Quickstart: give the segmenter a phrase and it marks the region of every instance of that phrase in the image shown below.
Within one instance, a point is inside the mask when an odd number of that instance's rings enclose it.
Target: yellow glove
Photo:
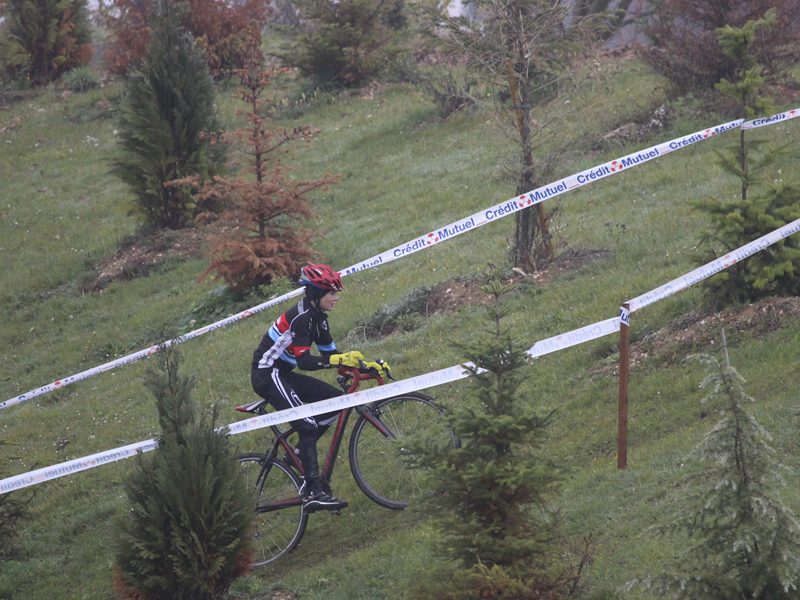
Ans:
[[[375,361],[366,361],[362,363],[361,368],[363,370],[375,369],[381,376],[390,376],[390,367],[388,362],[381,359]]]
[[[364,360],[364,357],[362,353],[358,351],[350,351],[345,353],[329,355],[329,364],[334,367],[338,366],[359,367]]]

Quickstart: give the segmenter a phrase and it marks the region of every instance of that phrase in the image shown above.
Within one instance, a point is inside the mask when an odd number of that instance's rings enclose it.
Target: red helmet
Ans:
[[[299,283],[304,286],[310,286],[327,291],[340,292],[343,288],[340,274],[329,266],[325,264],[317,264],[309,263],[301,269],[301,275]]]

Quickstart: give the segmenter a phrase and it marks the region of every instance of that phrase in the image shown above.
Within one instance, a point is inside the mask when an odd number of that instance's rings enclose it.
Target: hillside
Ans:
[[[715,420],[700,407],[702,370],[682,359],[691,352],[718,352],[720,325],[726,325],[731,360],[758,401],[753,410],[791,470],[784,499],[799,513],[797,365],[800,361],[798,308],[792,301],[766,303],[714,316],[702,312],[703,289],[693,288],[636,314],[631,326],[636,355],[630,390],[629,469],[616,469],[617,339],[611,336],[536,360],[525,385],[533,410],[557,410],[548,448],[566,476],[558,502],[569,534],[577,540],[591,534],[596,545],[594,561],[586,571],[587,598],[609,598],[629,579],[657,571],[676,553],[676,540],[655,537],[649,528],[675,509],[686,490],[676,485],[688,451]],[[207,298],[216,283],[195,281],[207,264],[201,252],[171,251],[175,240],[165,239],[157,262],[96,285],[102,269],[135,232],[128,191],[109,172],[108,158],[116,151],[115,126],[120,87],[115,85],[72,96],[53,89],[0,110],[0,309],[0,401],[155,343],[192,320],[192,308]],[[510,145],[486,113],[465,111],[441,123],[428,99],[407,85],[391,84],[305,103],[284,125],[308,124],[319,130],[312,143],[296,152],[297,176],[341,175],[340,183],[315,198],[317,248],[332,265],[342,268],[513,196],[513,183],[502,178],[503,157]],[[560,259],[544,273],[522,278],[508,318],[522,340],[530,343],[617,315],[620,304],[694,268],[703,219],[689,204],[701,196],[734,197],[739,186],[716,166],[713,152],[734,140],[720,136],[561,196],[545,206],[556,209]],[[352,503],[341,516],[314,515],[299,550],[275,566],[254,572],[236,584],[232,598],[278,598],[399,599],[434,561],[433,534],[421,513],[382,510],[359,493],[341,456],[335,490]],[[503,265],[514,222],[509,217],[395,262],[347,277],[345,294],[332,319],[333,335],[346,347],[389,360],[400,378],[458,364],[457,344],[467,343],[482,325],[481,307],[464,298],[441,302],[442,310],[414,316],[402,330],[378,338],[366,335],[362,322],[419,288],[441,284],[454,296],[454,279],[470,280],[491,264]],[[123,461],[35,487],[29,518],[21,524],[18,553],[0,568],[0,599],[112,598],[113,522],[126,510],[122,485],[133,461]],[[0,412],[0,462],[4,477],[152,437],[158,433],[154,401],[142,384],[143,360]],[[625,56],[596,62],[583,93],[546,110],[568,114],[555,179],[654,144],[730,120],[688,101],[675,107],[671,123],[643,139],[602,138],[630,122],[644,123],[664,101],[663,83],[636,60]],[[185,372],[198,376],[195,397],[204,404],[220,403],[225,423],[238,419],[232,407],[252,398],[248,375],[250,355],[277,308],[181,345]],[[800,139],[800,119],[758,133],[769,148]],[[457,402],[464,387],[450,384],[429,391],[444,404]],[[237,436],[242,451],[260,450],[264,433]],[[796,166],[796,152],[774,167],[774,179]],[[222,112],[231,120],[235,99],[221,91]]]

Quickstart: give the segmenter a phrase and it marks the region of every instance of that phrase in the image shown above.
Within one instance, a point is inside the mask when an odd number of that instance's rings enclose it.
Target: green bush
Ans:
[[[217,429],[216,407],[211,414],[200,414],[191,396],[194,381],[178,375],[179,359],[175,348],[162,348],[160,356],[162,369],[148,371],[146,383],[156,398],[162,432],[158,447],[151,456],[138,456],[136,471],[125,486],[131,509],[120,524],[115,571],[115,587],[122,597],[139,599],[210,600],[223,597],[233,581],[248,570],[251,558],[248,533],[252,525],[252,509],[227,431]]]
[[[706,200],[696,204],[708,213],[711,219],[711,226],[704,239],[710,250],[702,258],[703,263],[722,255],[762,236],[800,217],[800,185],[781,185],[769,189],[767,193],[759,197],[732,201]],[[707,281],[705,285],[711,305],[717,307],[746,303],[768,296],[800,296],[800,237],[793,235],[730,267]]]
[[[68,89],[74,92],[84,92],[98,87],[99,81],[93,70],[87,66],[84,66],[73,69],[64,75],[64,83]]]
[[[126,97],[121,109],[120,139],[123,151],[121,156],[114,161],[115,173],[128,185],[135,195],[135,207],[142,216],[145,225],[155,229],[180,229],[191,219],[194,206],[189,190],[172,182],[194,176],[204,179],[220,171],[224,153],[224,145],[215,142],[220,127],[217,121],[213,83],[203,53],[192,36],[181,29],[179,21],[179,7],[164,2],[164,7],[171,7],[158,17],[142,69],[132,74],[127,82]]]
[[[297,3],[308,25],[306,29],[298,35],[296,49],[284,56],[284,60],[297,67],[303,74],[312,78],[317,87],[341,86],[346,87],[359,86],[378,76],[389,58],[396,50],[393,45],[396,32],[404,26],[403,1],[399,0],[377,3],[372,0],[343,0],[334,3],[327,0],[302,0]]]
[[[576,587],[589,552],[588,541],[583,550],[583,558],[577,561],[561,535],[557,513],[549,503],[562,479],[561,472],[542,449],[552,420],[552,412],[536,411],[532,406],[532,399],[523,392],[527,356],[510,329],[502,321],[508,310],[500,302],[500,297],[511,290],[493,277],[484,289],[496,299],[489,309],[489,327],[465,349],[465,358],[473,364],[468,367],[472,387],[453,408],[450,422],[463,441],[460,448],[421,445],[411,448],[410,461],[413,466],[429,470],[438,483],[439,493],[426,500],[427,507],[436,528],[441,558],[456,562],[458,567],[438,573],[428,581],[419,581],[416,585],[426,597],[469,599],[493,598],[513,600],[548,598],[555,600],[567,597]]]
[[[728,173],[739,179],[741,192],[736,201],[708,199],[695,204],[710,215],[711,225],[702,240],[708,250],[701,258],[704,263],[756,239],[800,217],[800,185],[792,182],[766,182],[763,173],[788,147],[769,153],[759,153],[761,143],[748,137],[754,134],[742,130],[735,145],[717,154],[721,166]],[[711,304],[717,307],[747,302],[771,295],[798,295],[800,291],[800,240],[793,236],[734,265],[706,282]],[[764,87],[763,68],[754,53],[760,35],[776,25],[776,12],[770,9],[763,19],[749,21],[741,27],[727,26],[716,31],[723,54],[738,66],[732,79],[722,79],[717,85],[718,89],[736,101],[743,117],[750,119],[772,111],[770,100],[761,93]]]
[[[26,78],[34,84],[45,84],[55,80],[63,73],[76,66],[87,64],[92,56],[90,27],[86,0],[8,0],[2,10],[5,19],[3,36],[0,40],[0,52],[4,66],[13,76]]]

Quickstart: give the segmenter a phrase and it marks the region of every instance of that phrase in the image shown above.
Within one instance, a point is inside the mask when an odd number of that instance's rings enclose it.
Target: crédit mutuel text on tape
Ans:
[[[618,331],[621,325],[629,325],[630,313],[670,296],[707,278],[799,231],[800,223],[798,219],[705,265],[629,301],[617,317],[596,323],[537,342],[526,352],[534,358],[583,343]],[[228,425],[230,434],[242,433],[297,419],[360,405],[401,394],[451,382],[466,377],[468,372],[464,364],[451,367],[321,402],[256,417]],[[156,440],[147,440],[0,480],[0,494],[9,492],[120,460],[158,447]],[[660,156],[657,145],[650,149],[619,159],[621,166],[610,167],[616,161],[591,169],[562,180],[545,192],[529,197],[531,205],[622,169]],[[157,352],[162,346],[180,343],[249,316],[300,294],[302,290],[298,289],[237,314],[164,343],[89,370],[84,378]],[[473,214],[469,226],[454,226],[429,244],[434,244],[526,207],[513,200],[483,212],[485,221],[476,221]],[[793,110],[770,117],[734,125],[707,135],[708,137],[737,126],[757,128],[800,116],[800,110]],[[668,143],[662,154],[693,143],[693,134]],[[50,384],[56,389],[79,379],[66,378]],[[392,260],[427,247],[422,246],[397,255]],[[354,268],[345,275],[364,269]]]
[[[800,231],[800,218],[705,265],[629,301],[621,310],[620,316],[608,319],[539,341],[527,350],[527,354],[534,358],[575,346],[617,332],[622,325],[629,325],[630,313],[675,294],[768,247]],[[231,435],[239,434],[307,417],[345,409],[403,394],[453,382],[465,378],[473,365],[467,363],[454,366],[327,400],[266,414],[230,424],[226,427]],[[151,439],[0,480],[0,494],[5,493],[121,460],[157,448],[157,442]]]
[[[467,377],[471,363],[466,363],[431,372],[327,400],[253,417],[229,424],[226,428],[231,436],[308,417],[337,411],[420,390],[453,382]],[[0,480],[0,494],[6,493],[74,474],[153,450],[157,447],[157,440],[151,439],[64,462]],[[613,333],[618,330],[619,318],[613,318],[536,342],[527,352],[533,359]]]
[[[507,216],[570,191],[681,149],[740,127],[754,128],[775,124],[800,116],[800,109],[793,109],[783,113],[745,122],[740,119],[701,130],[621,157],[553,182],[475,213],[343,269],[340,273],[345,276],[382,265],[410,255]],[[72,375],[64,377],[0,403],[0,409],[5,409],[96,375],[139,360],[155,353],[159,348],[184,342],[233,323],[279,304],[302,293],[302,289],[297,289],[236,314],[173,339]]]

